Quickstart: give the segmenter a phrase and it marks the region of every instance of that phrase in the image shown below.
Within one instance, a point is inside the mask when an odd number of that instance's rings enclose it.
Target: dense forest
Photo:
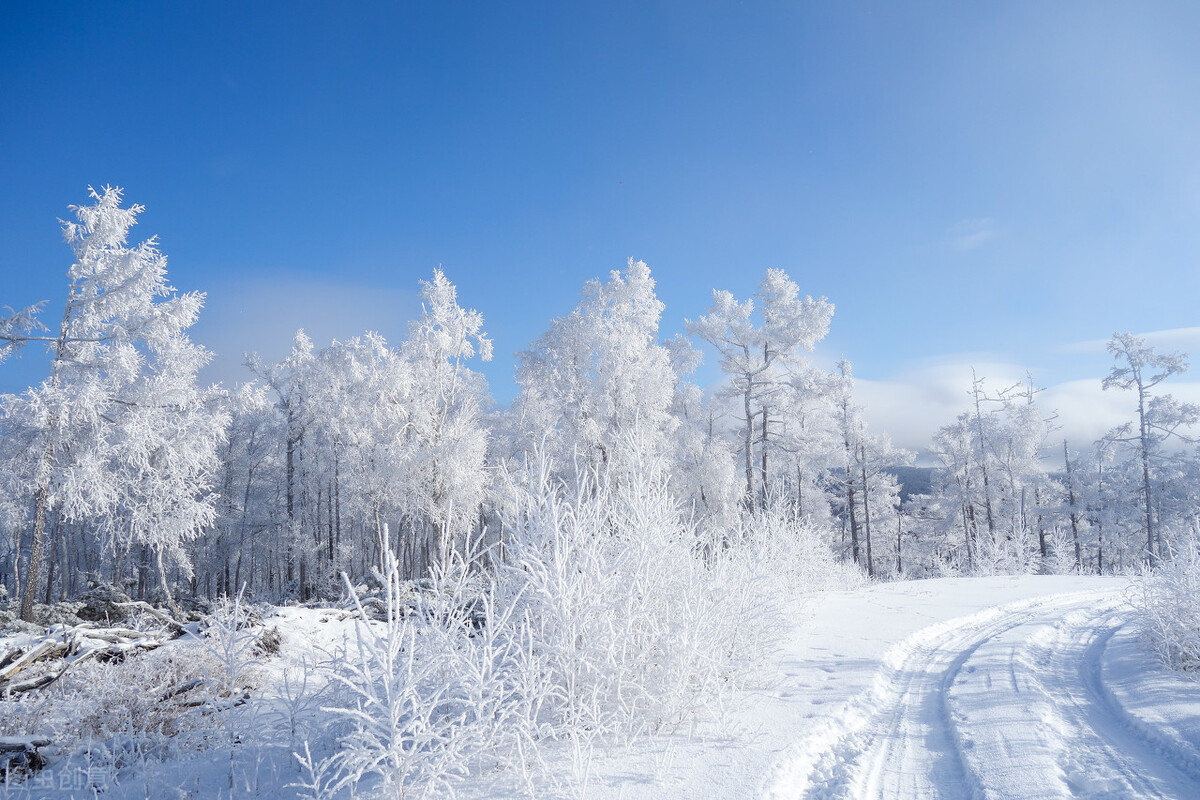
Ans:
[[[665,338],[659,328],[662,309],[648,265],[636,260],[583,287],[579,301],[516,357],[517,398],[497,409],[474,363],[494,356],[481,312],[460,308],[454,284],[438,269],[420,285],[422,312],[401,343],[367,332],[350,340],[316,343],[299,330],[289,356],[277,364],[249,357],[256,381],[236,386],[201,386],[196,375],[211,355],[187,333],[203,310],[204,295],[173,290],[156,239],[129,240],[141,206],[122,206],[122,190],[105,187],[62,226],[72,256],[61,322],[51,327],[40,302],[0,319],[0,360],[24,346],[46,346],[52,355],[46,380],[20,394],[0,396],[0,583],[30,621],[38,604],[75,597],[100,581],[124,587],[131,596],[172,604],[239,593],[271,602],[339,597],[347,586],[377,582],[390,554],[403,578],[420,581],[456,560],[484,570],[508,559],[509,534],[522,518],[521,491],[531,475],[573,498],[636,486],[653,473],[702,554],[730,546],[751,516],[776,513],[817,532],[838,557],[877,577],[1046,572],[1118,572],[1166,557],[1194,525],[1200,502],[1200,458],[1186,432],[1200,417],[1200,408],[1174,400],[1159,384],[1188,368],[1184,354],[1159,353],[1131,334],[1118,334],[1107,344],[1114,361],[1103,387],[1127,397],[1131,421],[1095,442],[1065,442],[1055,436],[1055,410],[1040,406],[1035,383],[996,387],[964,375],[968,409],[940,429],[930,448],[935,467],[930,490],[901,499],[899,473],[914,457],[867,427],[855,398],[852,365],[844,359],[831,374],[807,358],[829,331],[834,304],[807,296],[782,269],[767,269],[752,298],[714,289],[712,306],[686,323],[686,334]],[[689,380],[701,358],[716,356],[725,377],[711,392]]]

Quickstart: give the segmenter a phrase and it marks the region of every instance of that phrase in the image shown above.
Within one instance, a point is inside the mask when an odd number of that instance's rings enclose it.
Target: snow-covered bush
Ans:
[[[740,614],[727,614],[730,607],[744,607],[745,587],[724,585],[705,561],[700,543],[669,492],[657,465],[642,463],[634,473],[642,477],[615,485],[595,471],[577,477],[571,485],[555,482],[547,462],[535,460],[523,486],[516,487],[516,501],[505,527],[503,562],[498,571],[498,596],[516,609],[525,671],[535,671],[544,697],[526,698],[531,728],[557,738],[579,731],[629,735],[675,724],[731,685],[745,632],[739,623],[751,623]]]
[[[1187,670],[1200,670],[1200,542],[1195,535],[1181,541],[1172,558],[1161,563],[1157,568],[1144,571],[1135,586],[1134,604],[1138,608],[1142,629],[1166,663],[1174,667]]]
[[[1056,526],[1047,535],[1049,547],[1048,557],[1043,560],[1042,569],[1045,574],[1063,575],[1079,574],[1080,569],[1077,563],[1075,546],[1068,531]]]
[[[647,451],[631,441],[625,450],[637,455],[635,478],[616,483],[597,470],[559,483],[546,461],[534,458],[521,480],[509,485],[513,500],[506,513],[503,559],[497,571],[497,598],[521,625],[520,672],[541,696],[524,698],[528,729],[557,738],[595,732],[625,736],[668,729],[686,719],[720,713],[721,701],[753,675],[773,632],[783,626],[792,601],[810,590],[861,583],[859,571],[836,563],[825,534],[797,520],[779,503],[737,520],[731,530],[711,530],[701,537],[670,491],[665,463],[642,455]]]
[[[828,531],[806,518],[798,518],[788,502],[770,498],[765,507],[739,519],[732,530],[725,534],[723,546],[715,549],[724,582],[754,585],[755,594],[780,606],[785,614],[787,605],[803,595],[834,588],[850,588],[866,583],[863,571],[852,563],[838,558],[828,544]]]
[[[202,671],[202,685],[208,697],[207,707],[212,710],[213,724],[219,724],[227,753],[227,787],[231,792],[235,786],[237,750],[246,732],[257,729],[257,721],[253,719],[254,704],[250,703],[253,685],[253,673],[258,664],[256,657],[256,647],[261,634],[251,629],[252,613],[239,593],[236,597],[221,599],[211,616],[204,640],[206,661]]]
[[[559,479],[547,459],[534,457],[523,472],[508,477],[503,534],[488,571],[470,569],[460,555],[436,575],[415,602],[391,555],[385,556],[384,620],[358,622],[354,640],[323,668],[340,691],[329,708],[343,723],[315,757],[309,748],[298,758],[311,774],[308,789],[314,796],[342,791],[408,797],[445,796],[458,778],[508,765],[527,778],[544,762],[542,748],[562,745],[585,754],[597,736],[613,742],[665,730],[696,717],[718,718],[724,701],[751,676],[770,639],[766,634],[784,623],[787,599],[810,589],[861,582],[858,571],[838,566],[819,535],[773,507],[755,514],[737,528],[703,540],[670,491],[661,465],[644,457],[618,482],[593,466],[570,480]]]
[[[1037,535],[1027,527],[1018,525],[1006,531],[997,530],[990,532],[980,529],[976,539],[975,564],[971,573],[978,576],[1013,575],[1034,573],[1039,565]]]
[[[415,593],[415,608],[408,603],[414,595],[402,577],[385,535],[384,620],[371,620],[350,582],[346,585],[363,620],[355,625],[355,639],[324,666],[334,684],[333,703],[325,709],[342,721],[334,754],[318,762],[308,748],[298,760],[310,771],[313,795],[350,789],[354,797],[362,793],[399,797],[444,797],[454,780],[467,774],[477,755],[504,751],[500,738],[513,711],[511,683],[504,673],[513,663],[511,631],[507,628],[508,619],[480,589],[461,559],[451,557],[445,570],[437,565],[426,592]]]

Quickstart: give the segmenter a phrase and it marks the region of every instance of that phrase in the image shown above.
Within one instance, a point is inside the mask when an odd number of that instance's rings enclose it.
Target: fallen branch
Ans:
[[[17,783],[46,767],[46,760],[38,752],[38,748],[52,743],[49,738],[34,736],[8,737],[0,737],[0,779],[6,787]]]
[[[226,711],[246,704],[250,698],[250,692],[247,690],[229,699],[215,699],[211,702],[207,700],[192,700],[181,703],[180,706],[184,708],[198,708],[202,713]]]
[[[46,737],[34,736],[5,736],[0,738],[0,752],[21,752],[49,745],[52,740]]]
[[[11,694],[17,694],[45,687],[56,680],[62,673],[66,671],[65,668],[56,673],[52,672],[48,672],[34,678],[9,684],[4,687],[5,692]]]
[[[155,608],[148,603],[138,600],[139,601],[119,602],[113,604],[119,607],[126,608],[135,608],[149,614],[164,624],[182,634],[185,630],[182,624],[175,620],[165,613],[160,610]]]
[[[15,661],[22,654],[22,648],[17,647],[5,652],[0,658],[0,669],[3,669]]]
[[[160,698],[160,702],[162,702],[186,693],[200,686],[205,682],[200,678],[194,678],[170,688]]]
[[[67,652],[70,646],[68,642],[62,640],[56,635],[40,642],[28,650],[7,667],[0,671],[0,685],[9,681],[19,672],[37,661]]]

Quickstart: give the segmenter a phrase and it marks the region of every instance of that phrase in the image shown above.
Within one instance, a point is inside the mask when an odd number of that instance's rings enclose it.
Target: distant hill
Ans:
[[[902,502],[907,502],[911,496],[918,494],[928,494],[931,490],[934,467],[915,467],[899,466],[897,467],[889,467],[886,471],[896,476],[901,485],[900,495]]]

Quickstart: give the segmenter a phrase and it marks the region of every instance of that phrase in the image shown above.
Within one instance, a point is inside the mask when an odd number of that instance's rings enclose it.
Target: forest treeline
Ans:
[[[20,616],[32,620],[34,604],[78,596],[90,582],[107,581],[174,605],[180,596],[216,597],[241,591],[267,600],[326,598],[344,593],[343,572],[353,583],[376,581],[387,548],[405,576],[418,581],[454,558],[484,566],[505,559],[505,526],[530,469],[544,470],[573,497],[589,491],[580,476],[619,488],[654,466],[705,548],[733,537],[748,515],[778,509],[824,533],[831,548],[875,577],[1011,572],[1120,571],[1165,557],[1197,523],[1200,460],[1186,432],[1200,417],[1200,408],[1176,401],[1158,385],[1188,367],[1185,355],[1159,353],[1131,334],[1116,335],[1107,345],[1115,363],[1103,386],[1128,398],[1130,422],[1081,448],[1055,437],[1055,412],[1040,405],[1034,382],[993,388],[981,378],[964,379],[968,409],[938,431],[930,450],[936,465],[931,491],[902,501],[894,470],[914,458],[864,423],[849,361],[825,372],[806,358],[832,324],[833,304],[806,296],[784,270],[768,269],[752,298],[714,290],[712,307],[686,324],[686,334],[664,339],[658,329],[663,309],[647,264],[638,261],[584,286],[577,307],[558,318],[516,358],[517,397],[509,407],[495,409],[476,363],[493,357],[482,314],[460,307],[455,287],[439,269],[421,287],[422,313],[399,343],[374,333],[318,346],[301,331],[281,363],[248,358],[257,380],[236,387],[200,386],[196,375],[211,357],[187,332],[202,311],[204,295],[173,290],[156,240],[128,241],[141,206],[122,207],[122,191],[106,186],[62,226],[73,255],[63,316],[56,327],[42,319],[42,302],[0,319],[0,360],[26,345],[50,348],[48,377],[22,394],[0,396],[0,585],[21,599]],[[689,379],[704,353],[716,353],[725,378],[708,394]]]

